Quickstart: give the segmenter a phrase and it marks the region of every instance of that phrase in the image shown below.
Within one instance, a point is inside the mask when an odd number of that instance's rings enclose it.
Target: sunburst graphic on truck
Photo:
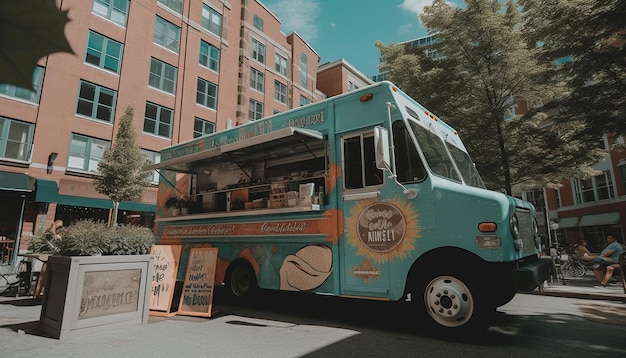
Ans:
[[[417,211],[405,201],[398,198],[394,198],[386,202],[367,200],[356,202],[349,215],[346,219],[346,234],[349,243],[357,249],[356,254],[368,258],[373,262],[380,263],[388,261],[401,260],[411,255],[416,245],[416,241],[420,236],[421,228],[419,224]]]

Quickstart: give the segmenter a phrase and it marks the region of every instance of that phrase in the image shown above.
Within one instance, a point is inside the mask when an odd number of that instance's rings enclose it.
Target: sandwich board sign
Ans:
[[[211,312],[218,252],[218,248],[191,248],[189,258],[177,314],[210,317]]]
[[[172,300],[176,284],[176,277],[182,249],[182,245],[153,245],[151,249],[151,254],[154,258],[153,274],[152,279],[152,283],[150,295],[150,315],[163,316],[168,316],[175,315],[171,311]]]

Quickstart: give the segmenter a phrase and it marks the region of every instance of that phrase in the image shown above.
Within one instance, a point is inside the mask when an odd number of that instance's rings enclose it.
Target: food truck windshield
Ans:
[[[447,140],[445,141],[438,135],[431,130],[422,126],[413,120],[409,120],[412,131],[415,137],[429,167],[434,174],[457,182],[462,182],[470,186],[481,188],[485,188],[484,184],[474,164],[466,151]]]

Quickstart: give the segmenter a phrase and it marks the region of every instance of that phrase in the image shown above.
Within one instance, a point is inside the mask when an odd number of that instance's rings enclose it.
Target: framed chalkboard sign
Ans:
[[[214,288],[215,275],[218,253],[218,248],[205,248],[191,248],[190,253],[177,314],[210,317],[211,313]]]
[[[176,283],[176,278],[182,249],[182,245],[153,245],[151,249],[151,254],[154,258],[152,282],[150,297],[150,314],[160,316],[171,316],[171,308],[172,300]]]

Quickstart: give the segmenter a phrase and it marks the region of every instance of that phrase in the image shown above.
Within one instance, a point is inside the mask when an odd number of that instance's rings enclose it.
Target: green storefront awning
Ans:
[[[578,227],[578,217],[568,217],[566,218],[560,218],[558,221],[559,229],[570,228]]]
[[[42,179],[36,179],[36,184],[35,201],[38,202],[53,203],[57,201],[58,197],[58,187],[56,182],[54,181]]]
[[[589,215],[585,215],[581,218],[579,226],[598,226],[618,224],[620,223],[620,218],[618,212],[612,212],[608,213],[596,214]]]
[[[0,190],[12,191],[25,192],[31,192],[32,190],[30,183],[29,177],[27,174],[2,171],[0,171]]]
[[[97,208],[104,209],[113,209],[113,202],[107,199],[93,198],[65,195],[58,194],[57,203],[61,205],[65,205]],[[123,210],[147,212],[155,212],[157,206],[153,204],[141,203],[124,201],[120,203],[119,210]]]
[[[120,203],[119,209],[122,210],[149,212],[154,213],[156,210],[156,205],[154,204],[141,203],[125,201]]]

